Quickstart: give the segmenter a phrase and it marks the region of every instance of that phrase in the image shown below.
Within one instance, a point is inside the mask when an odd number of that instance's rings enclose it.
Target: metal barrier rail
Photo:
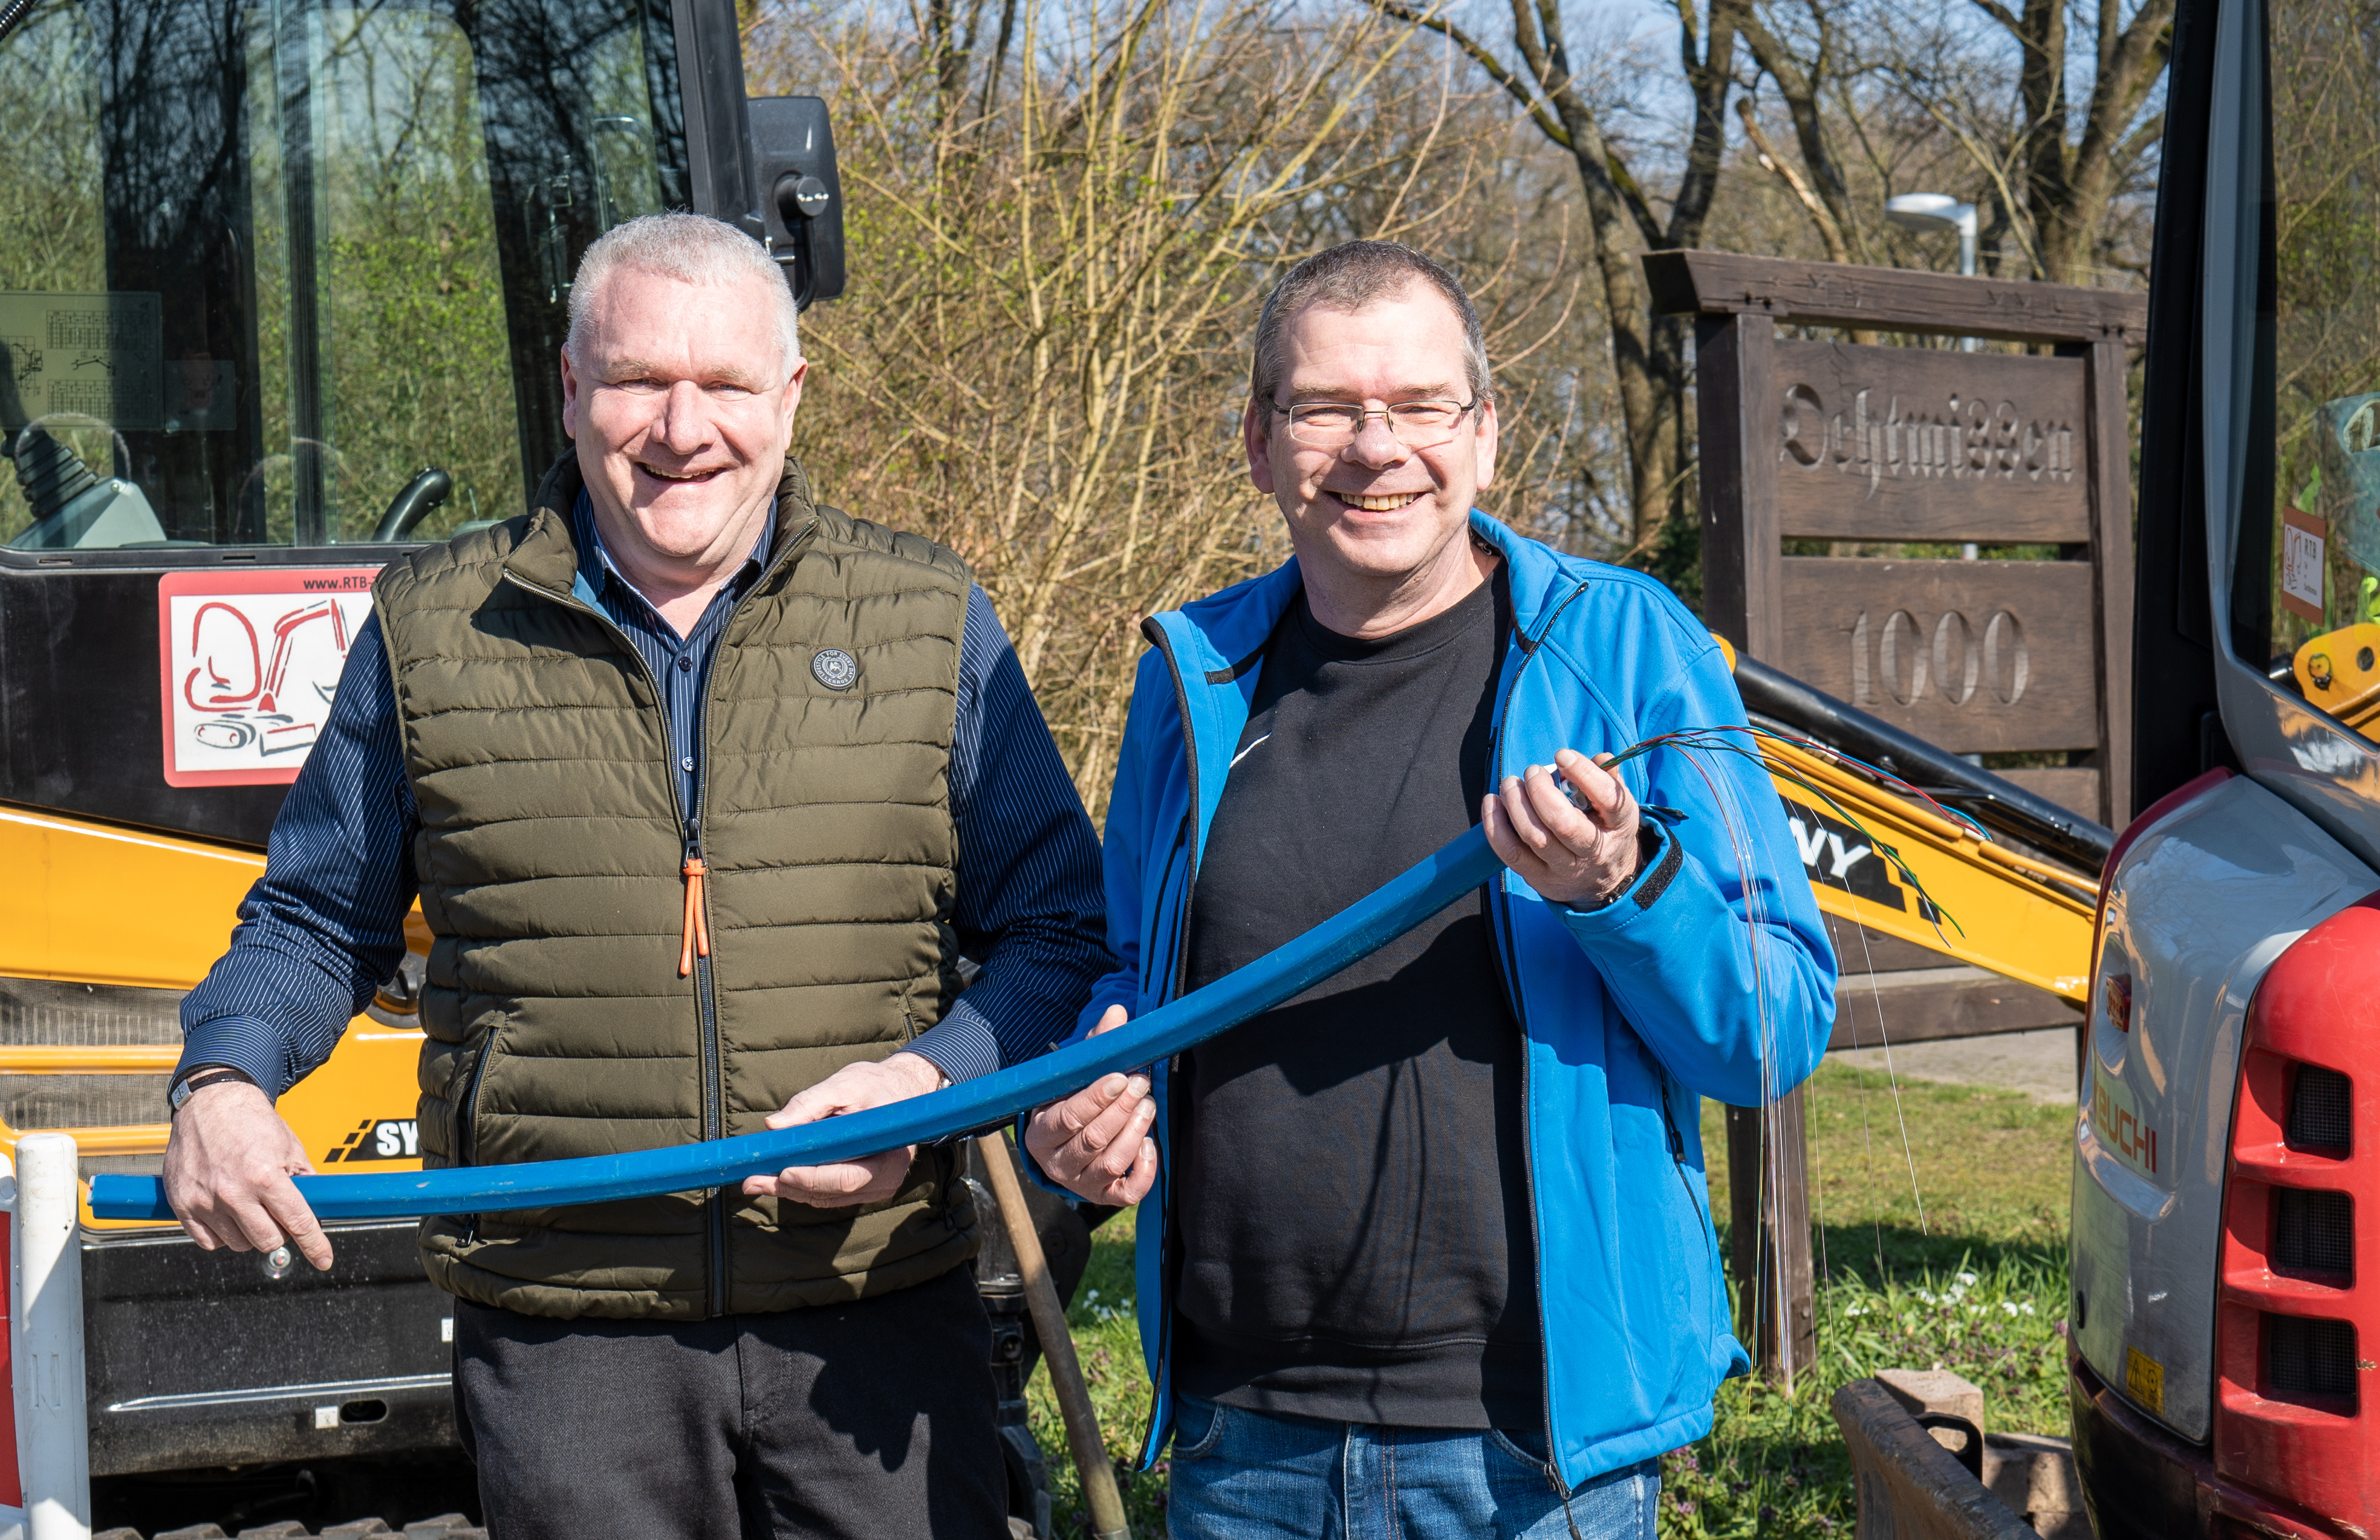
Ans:
[[[164,1047],[120,1046],[22,1047],[0,1048],[0,1073],[63,1074],[69,1073],[132,1074],[168,1073],[176,1067],[182,1050],[179,1045]]]
[[[0,1046],[0,1074],[59,1075],[69,1074],[164,1074],[176,1065],[181,1050],[178,1046]],[[167,1122],[151,1123],[22,1130],[0,1122],[0,1151],[13,1149],[20,1141],[41,1133],[71,1137],[80,1156],[105,1157],[160,1155],[165,1149],[171,1129]],[[5,1527],[0,1527],[0,1540],[6,1540]]]
[[[1091,1083],[1104,1074],[1164,1060],[1298,994],[1405,932],[1504,869],[1476,827],[1336,916],[1245,967],[1118,1028],[1020,1065],[929,1095],[786,1130],[607,1157],[404,1173],[298,1177],[297,1185],[319,1219],[341,1219],[515,1210],[598,1202],[721,1186],[793,1166],[847,1159],[976,1131]],[[91,1211],[99,1219],[173,1219],[156,1178],[102,1174],[91,1180]]]

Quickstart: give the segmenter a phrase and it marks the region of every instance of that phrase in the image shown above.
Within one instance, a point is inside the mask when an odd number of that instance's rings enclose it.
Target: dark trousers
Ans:
[[[988,1321],[965,1267],[922,1285],[851,1304],[722,1317],[700,1323],[549,1319],[455,1302],[455,1384],[461,1438],[474,1460],[491,1540],[1005,1540],[1006,1478],[995,1428]]]

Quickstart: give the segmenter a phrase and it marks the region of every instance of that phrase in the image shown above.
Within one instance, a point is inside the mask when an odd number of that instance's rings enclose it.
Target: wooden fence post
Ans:
[[[1768,1109],[1727,1108],[1728,1155],[1730,1187],[1730,1270],[1736,1290],[1737,1334],[1751,1352],[1759,1374],[1790,1393],[1815,1361],[1815,1279],[1811,1246],[1803,1092],[1797,1086]]]

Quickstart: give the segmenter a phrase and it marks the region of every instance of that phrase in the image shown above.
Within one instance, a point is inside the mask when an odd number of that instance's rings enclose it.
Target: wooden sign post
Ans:
[[[1659,309],[1695,315],[1705,622],[1744,652],[1954,753],[2063,755],[2066,763],[1998,773],[2113,829],[2129,817],[2131,575],[2127,354],[2145,334],[2143,295],[1695,251],[1666,251],[1643,259]],[[1741,1333],[1766,1374],[1787,1384],[1815,1355],[1815,1329],[1801,1092],[1768,1113],[1730,1108],[1729,1144]],[[1830,1048],[2026,1029],[2077,1022],[2063,1001],[1905,943],[1859,935],[1830,922],[1843,972]],[[1786,555],[1786,541],[2054,546],[2054,561]],[[1982,337],[2034,345],[2027,355],[1780,337],[1779,326]]]

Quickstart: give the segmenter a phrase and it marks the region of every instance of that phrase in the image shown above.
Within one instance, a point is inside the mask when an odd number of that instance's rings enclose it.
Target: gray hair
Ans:
[[[1310,305],[1354,314],[1398,297],[1417,281],[1445,298],[1463,322],[1467,384],[1476,400],[1493,400],[1493,387],[1481,323],[1471,297],[1450,271],[1412,248],[1391,241],[1358,240],[1341,244],[1302,261],[1284,276],[1267,298],[1255,334],[1251,377],[1252,398],[1277,405],[1282,371],[1281,334],[1291,318]]]
[[[786,375],[800,359],[796,304],[781,270],[760,243],[723,222],[694,213],[666,212],[641,216],[622,223],[601,235],[582,255],[569,295],[569,333],[565,346],[574,365],[583,367],[583,348],[594,297],[614,272],[626,269],[662,275],[690,285],[724,286],[757,279],[771,292]]]

